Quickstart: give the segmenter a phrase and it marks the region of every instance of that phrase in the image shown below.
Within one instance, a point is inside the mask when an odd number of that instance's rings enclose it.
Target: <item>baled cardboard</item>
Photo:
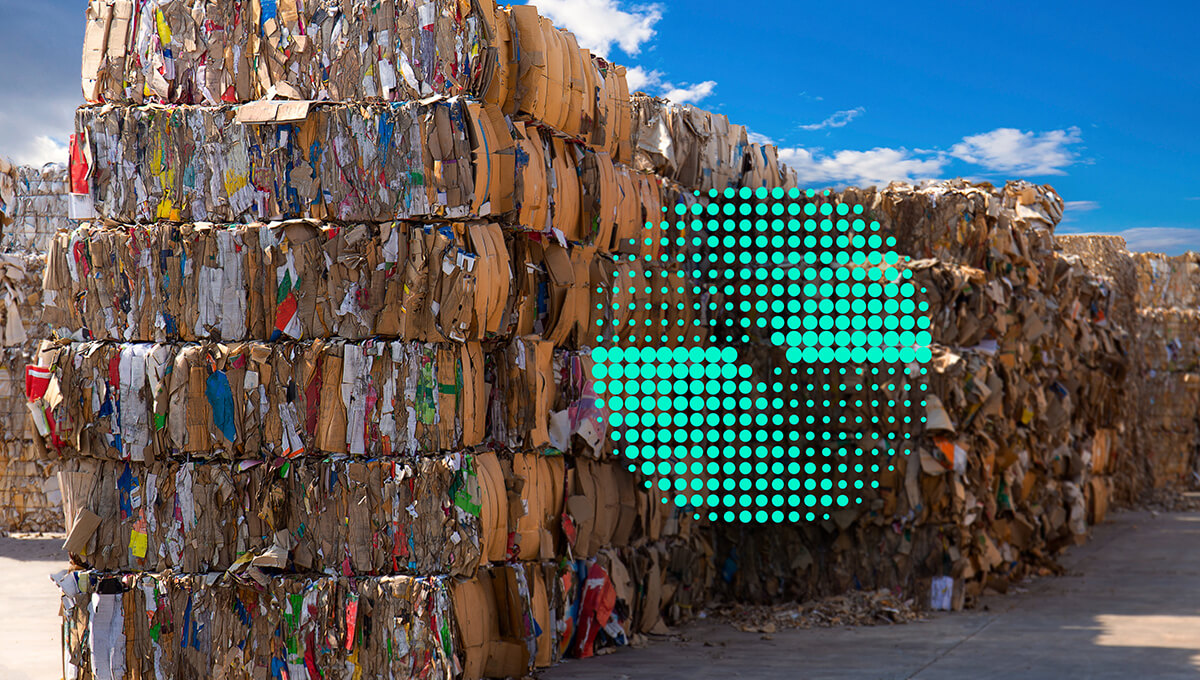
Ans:
[[[436,96],[481,95],[488,90],[498,61],[492,29],[494,2],[435,1],[418,5],[390,1],[337,3],[325,0],[299,5],[258,1],[247,4],[223,0],[196,7],[181,0],[169,0],[144,7],[129,0],[97,0],[89,6],[89,26],[85,34],[85,58],[82,69],[85,99],[89,102],[215,104],[281,97],[292,99],[402,101]]]
[[[180,677],[265,678],[269,668],[316,669],[318,654],[323,667],[345,668],[353,676],[453,677],[458,649],[452,631],[454,620],[451,592],[445,580],[399,576],[351,579],[329,576],[268,578],[264,575],[243,581],[225,574],[110,574],[88,571],[67,572],[58,582],[63,592],[65,658],[86,677],[98,677],[109,661],[117,660],[117,676],[163,680]]]
[[[60,453],[116,460],[148,461],[181,451],[200,458],[255,459],[336,453],[366,456],[451,450],[479,442],[487,387],[482,378],[483,356],[479,346],[337,341],[308,343],[170,345],[86,343],[65,346],[55,359],[54,392],[87,395],[85,400],[65,400],[50,409],[58,440],[44,439],[46,445]]]
[[[289,571],[335,571],[349,575],[402,573],[430,575],[473,573],[489,547],[483,521],[495,523],[498,499],[504,496],[504,481],[480,475],[480,464],[468,453],[423,459],[324,462],[299,460],[279,466],[263,465],[248,468],[226,463],[136,463],[69,461],[65,471],[94,471],[88,476],[73,474],[65,488],[81,505],[66,548],[77,563],[105,571],[169,570],[198,571],[239,571],[247,564]]]

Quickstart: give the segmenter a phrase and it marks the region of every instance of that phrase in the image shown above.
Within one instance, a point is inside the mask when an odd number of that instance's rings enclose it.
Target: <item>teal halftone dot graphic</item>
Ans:
[[[598,322],[593,374],[600,405],[609,411],[610,436],[631,470],[641,472],[666,501],[718,521],[785,522],[826,519],[878,495],[882,476],[895,472],[894,457],[906,454],[917,427],[924,422],[925,365],[931,358],[928,306],[912,283],[908,260],[893,250],[896,244],[860,206],[834,202],[827,193],[746,189],[710,193],[706,201],[685,202],[663,210],[678,220],[646,225],[647,235],[637,252],[618,255],[611,282],[611,316]]]

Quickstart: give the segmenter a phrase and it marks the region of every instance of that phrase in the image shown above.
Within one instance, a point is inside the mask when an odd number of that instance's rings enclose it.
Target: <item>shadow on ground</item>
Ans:
[[[65,569],[68,556],[62,548],[66,536],[59,534],[41,534],[39,535],[21,535],[0,537],[0,558],[6,558],[21,561],[45,561],[56,560],[62,562]]]
[[[681,631],[686,640],[666,642],[586,661],[571,661],[544,674],[546,680],[597,680],[647,678],[694,680],[739,678],[786,679],[800,678],[823,679],[878,678],[899,680],[1113,678],[1194,678],[1200,676],[1200,513],[1155,516],[1148,513],[1122,513],[1095,530],[1092,542],[1070,551],[1063,561],[1070,575],[1038,580],[1021,593],[985,598],[976,610],[957,614],[938,614],[923,622],[896,626],[784,631],[767,637],[704,621]]]

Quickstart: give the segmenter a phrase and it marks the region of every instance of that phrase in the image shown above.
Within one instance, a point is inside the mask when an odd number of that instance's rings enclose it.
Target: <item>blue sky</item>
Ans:
[[[633,85],[726,114],[779,145],[783,156],[811,186],[879,183],[891,179],[967,177],[998,182],[1017,176],[1053,185],[1069,203],[1067,220],[1060,231],[1122,233],[1134,247],[1176,252],[1189,248],[1200,251],[1200,134],[1200,63],[1193,33],[1200,22],[1199,4],[1150,0],[1138,3],[976,2],[727,2],[696,0],[652,4],[617,0],[542,0],[532,3],[559,25],[574,31],[582,44],[631,68]],[[71,129],[71,110],[78,102],[84,0],[0,1],[0,154],[28,163],[55,156]]]

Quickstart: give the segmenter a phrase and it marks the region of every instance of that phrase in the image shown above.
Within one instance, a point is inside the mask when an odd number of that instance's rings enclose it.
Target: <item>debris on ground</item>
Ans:
[[[1137,501],[1136,508],[1153,512],[1191,512],[1200,511],[1200,492],[1192,491],[1182,491],[1176,488],[1162,488],[1146,490]]]
[[[709,612],[709,617],[726,622],[744,632],[770,634],[787,629],[823,628],[849,626],[868,626],[901,624],[922,619],[923,615],[915,609],[913,600],[902,598],[885,589],[874,591],[858,591],[813,602],[770,606],[741,605],[737,604],[720,607]]]

